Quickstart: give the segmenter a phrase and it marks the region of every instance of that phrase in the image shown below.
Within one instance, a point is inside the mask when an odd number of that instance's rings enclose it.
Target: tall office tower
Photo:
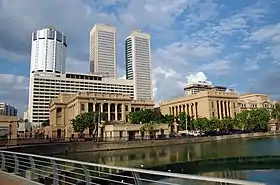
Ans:
[[[152,100],[153,98],[152,86],[151,63],[150,35],[137,30],[132,32],[130,36],[126,38],[125,43],[126,78],[130,80],[134,80],[134,99],[139,100]]]
[[[91,73],[95,73],[103,76],[106,77],[116,78],[116,33],[115,28],[104,24],[97,24],[91,29],[90,34],[90,52],[89,50],[90,56],[90,71]]]
[[[31,59],[30,74],[34,73],[35,71],[40,72],[66,73],[65,72],[65,63],[67,43],[65,34],[61,33],[56,30],[52,28],[45,28],[32,33],[32,40]]]

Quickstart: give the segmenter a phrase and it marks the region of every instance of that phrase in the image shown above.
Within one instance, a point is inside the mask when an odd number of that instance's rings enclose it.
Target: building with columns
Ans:
[[[60,137],[69,137],[73,132],[71,121],[73,119],[78,115],[85,112],[92,111],[102,112],[102,121],[105,122],[116,121],[114,122],[124,123],[128,122],[128,116],[130,112],[132,112],[143,109],[154,109],[154,101],[150,100],[134,100],[131,96],[127,94],[107,93],[83,92],[79,92],[74,94],[69,94],[65,93],[61,94],[56,98],[51,100],[50,105],[50,126],[52,130],[51,132],[56,132],[56,135]]]
[[[202,91],[195,94],[188,95],[173,99],[160,103],[160,109],[162,114],[167,114],[177,116],[182,112],[186,112],[187,115],[194,116],[194,118],[203,117],[209,118],[214,117],[221,119],[227,117],[235,117],[240,110],[238,104],[238,99],[239,97],[237,93],[233,92],[224,92],[212,90],[207,91]]]
[[[272,101],[267,95],[263,94],[258,94],[248,93],[250,94],[245,94],[240,96],[239,98],[239,102],[241,110],[249,110],[262,108],[266,108],[270,109],[275,107],[276,101]]]

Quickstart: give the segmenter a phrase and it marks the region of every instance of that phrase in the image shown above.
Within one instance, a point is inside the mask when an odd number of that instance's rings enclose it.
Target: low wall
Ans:
[[[133,141],[111,142],[113,143],[107,142],[102,142],[98,143],[92,142],[80,142],[58,143],[42,144],[38,145],[26,146],[20,146],[11,148],[7,148],[4,150],[7,150],[16,152],[33,153],[33,154],[48,155],[61,154],[66,152],[70,153],[79,152],[100,151],[108,150],[115,150],[128,149],[139,148],[154,147],[167,146],[199,143],[204,142],[208,142],[226,140],[238,139],[251,138],[266,137],[271,136],[280,135],[280,132],[268,132],[264,133],[254,133],[242,134],[219,136],[205,137],[187,138],[183,138],[164,140],[151,140]]]

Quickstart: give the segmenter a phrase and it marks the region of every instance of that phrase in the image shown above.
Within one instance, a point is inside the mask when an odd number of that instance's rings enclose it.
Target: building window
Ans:
[[[85,109],[85,105],[83,104],[81,104],[81,111],[84,111]]]
[[[215,113],[213,111],[212,113],[212,117],[215,117]]]

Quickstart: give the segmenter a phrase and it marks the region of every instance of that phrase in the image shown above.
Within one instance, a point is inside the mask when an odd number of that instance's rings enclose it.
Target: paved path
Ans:
[[[0,185],[40,185],[40,183],[32,182],[20,177],[18,177],[14,175],[4,172],[0,171]]]

